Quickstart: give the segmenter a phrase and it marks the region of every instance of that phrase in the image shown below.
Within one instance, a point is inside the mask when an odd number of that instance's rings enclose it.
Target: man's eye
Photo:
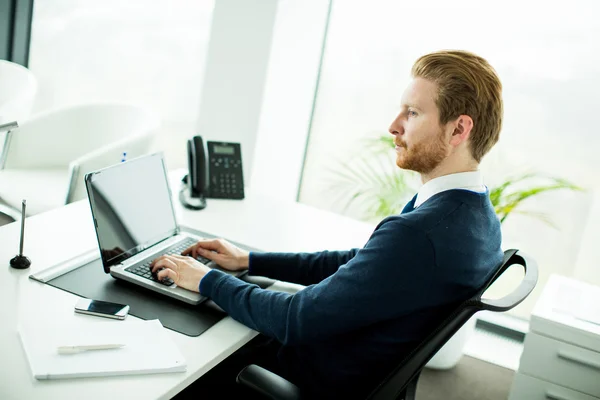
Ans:
[[[417,116],[417,113],[415,111],[411,110],[409,110],[408,113],[409,116],[413,117]]]

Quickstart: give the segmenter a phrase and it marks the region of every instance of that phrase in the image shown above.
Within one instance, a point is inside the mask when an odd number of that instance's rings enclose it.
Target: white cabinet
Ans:
[[[582,393],[574,390],[523,374],[519,372],[514,379],[510,399],[535,400],[597,400],[597,398]]]
[[[545,287],[532,313],[529,332],[526,337],[519,367],[511,389],[510,400],[542,399],[547,400],[587,400],[600,399],[600,288],[595,286],[557,275],[552,275]]]

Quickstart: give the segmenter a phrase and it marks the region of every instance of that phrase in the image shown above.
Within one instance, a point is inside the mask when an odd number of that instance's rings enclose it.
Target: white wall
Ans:
[[[281,199],[296,201],[304,160],[305,151],[313,108],[330,4],[330,0],[284,0],[279,3],[271,53],[255,152],[254,170],[251,181],[252,190],[264,192]]]
[[[201,135],[205,140],[215,140],[241,143],[244,176],[249,177],[251,173],[260,111],[261,107],[278,1],[274,0],[249,1],[245,0],[217,0],[215,4],[205,68],[205,74],[201,93],[196,135]]]

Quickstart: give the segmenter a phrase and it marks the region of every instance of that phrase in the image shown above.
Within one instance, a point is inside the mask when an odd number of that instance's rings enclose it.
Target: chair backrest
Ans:
[[[436,353],[475,313],[481,310],[487,310],[499,312],[510,310],[524,300],[534,288],[538,279],[538,271],[536,263],[529,257],[517,250],[511,249],[504,252],[503,262],[494,274],[477,294],[470,299],[464,302],[433,332],[420,343],[417,348],[408,355],[401,363],[368,397],[372,400],[386,400],[398,398],[419,375],[426,364]],[[500,299],[493,300],[481,298],[486,290],[511,266],[516,264],[522,265],[525,270],[524,277],[518,287],[511,293]]]
[[[158,129],[159,119],[150,112],[140,107],[134,105],[113,103],[87,104],[61,108],[40,113],[25,121],[19,121],[20,128],[13,132],[6,160],[5,168],[68,168],[70,163],[76,159],[110,144],[126,138],[139,136]]]
[[[3,60],[0,60],[0,124],[16,121],[21,122],[29,117],[34,104],[38,86],[36,77],[30,70],[18,64]],[[9,133],[0,132],[0,169],[3,168],[5,159],[8,153],[8,146],[10,143]]]
[[[38,86],[36,77],[30,70],[18,64],[3,60],[0,60],[0,124],[4,122],[18,121],[19,122],[29,117],[34,104]]]
[[[86,174],[109,166],[119,162],[122,154],[126,153],[126,159],[128,160],[151,153],[154,140],[154,132],[148,131],[144,134],[133,137],[127,138],[110,144],[85,155],[71,162],[69,169],[69,184],[65,202],[67,204],[87,198],[87,192],[84,179]]]

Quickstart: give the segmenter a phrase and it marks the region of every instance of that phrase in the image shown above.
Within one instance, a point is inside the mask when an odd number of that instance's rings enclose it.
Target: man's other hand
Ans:
[[[223,239],[214,239],[210,240],[200,240],[194,245],[181,252],[183,256],[189,256],[195,259],[200,256],[210,259],[223,268],[232,271],[240,271],[248,268],[249,258],[249,252],[239,248],[236,246]]]
[[[199,292],[199,285],[201,280],[211,269],[198,261],[190,257],[186,257],[178,255],[163,255],[155,260],[150,264],[151,270],[153,274],[157,274],[157,279],[162,280],[168,278],[172,279],[176,285],[194,292]]]

